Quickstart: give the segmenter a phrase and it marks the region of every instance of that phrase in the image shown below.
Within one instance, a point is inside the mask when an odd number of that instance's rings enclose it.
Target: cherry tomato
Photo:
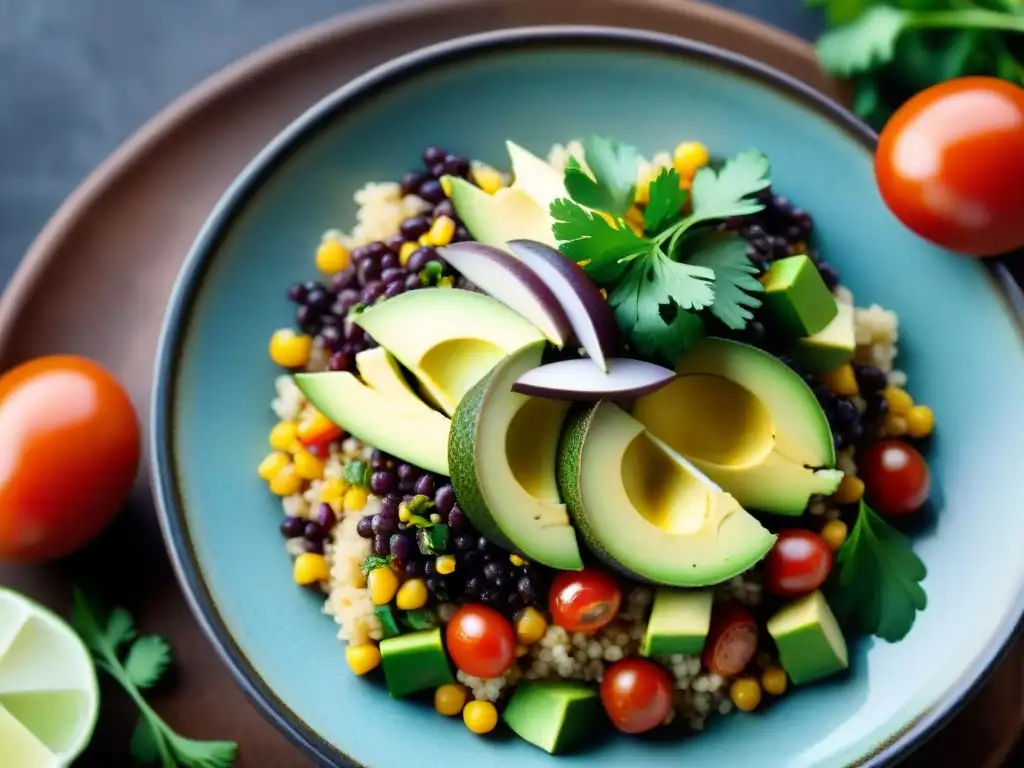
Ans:
[[[765,571],[766,583],[770,591],[776,595],[796,597],[811,593],[822,585],[830,573],[833,563],[833,553],[821,536],[809,531],[794,529],[780,531],[775,544],[765,560]]]
[[[580,571],[560,571],[553,580],[549,595],[549,608],[554,623],[569,632],[593,633],[609,624],[618,613],[621,605],[622,593],[619,583],[614,577],[599,569],[589,568]]]
[[[883,199],[894,215],[915,233],[939,245],[958,252],[980,256],[1000,254],[1024,245],[1024,128],[1024,89],[1008,82],[990,77],[965,77],[942,82],[915,95],[896,112],[882,132],[875,156],[876,179]]]
[[[457,611],[446,628],[446,644],[448,652],[457,668],[467,674],[480,678],[496,678],[502,676],[515,662],[516,637],[512,625],[496,610],[477,604],[466,604]]]
[[[748,610],[739,604],[726,603],[714,605],[711,625],[703,653],[703,663],[710,671],[723,677],[734,677],[740,674],[752,660],[757,650],[758,640],[758,628],[755,620]]]
[[[45,562],[72,553],[94,538],[118,513],[131,489],[140,461],[140,434],[138,421],[127,393],[109,372],[93,361],[73,356],[42,357],[13,368],[0,378],[0,559],[22,562]]]
[[[672,706],[673,683],[666,671],[652,661],[631,658],[619,661],[606,669],[600,688],[601,701],[614,726],[621,732],[632,734],[641,733],[651,730],[664,722]]]
[[[857,463],[860,476],[865,484],[865,500],[873,509],[881,514],[894,516],[908,514],[917,510],[927,501],[930,490],[930,471],[923,457],[915,448],[899,440],[884,440],[871,446],[858,455]]]

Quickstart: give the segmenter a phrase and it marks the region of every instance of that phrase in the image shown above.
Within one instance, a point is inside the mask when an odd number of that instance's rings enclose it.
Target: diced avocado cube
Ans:
[[[764,289],[764,306],[776,326],[784,333],[793,337],[806,337],[820,332],[834,319],[838,311],[836,302],[812,260],[807,255],[796,255],[773,262],[762,278]]]
[[[796,340],[790,351],[791,358],[806,371],[812,373],[834,371],[850,361],[853,357],[856,345],[854,315],[853,306],[839,303],[837,316],[824,329],[816,334]]]
[[[568,682],[536,682],[519,684],[503,713],[503,718],[509,728],[526,741],[551,754],[562,753],[576,749],[590,737],[601,715],[602,708],[596,689],[580,683]]]
[[[830,607],[820,591],[816,591],[784,606],[767,623],[767,629],[777,645],[781,664],[794,684],[799,685],[814,682],[847,669],[849,665],[846,641]]]
[[[701,654],[710,627],[713,597],[711,590],[690,590],[659,588],[655,593],[652,610],[642,647],[642,654],[646,656],[680,654]]]
[[[400,634],[400,630],[395,615],[394,611],[391,605],[379,605],[375,607],[375,612],[381,623],[383,636],[384,639],[394,637]]]
[[[443,644],[441,628],[436,628],[385,639],[380,642],[381,659],[389,694],[396,699],[424,690],[454,682],[448,658]]]

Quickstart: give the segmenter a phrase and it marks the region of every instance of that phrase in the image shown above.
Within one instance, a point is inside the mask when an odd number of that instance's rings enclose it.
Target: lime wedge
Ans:
[[[92,735],[99,709],[99,697],[95,666],[87,649],[73,629],[63,620],[45,608],[12,591],[0,588],[0,766],[7,768],[61,768],[70,764],[87,745]]]

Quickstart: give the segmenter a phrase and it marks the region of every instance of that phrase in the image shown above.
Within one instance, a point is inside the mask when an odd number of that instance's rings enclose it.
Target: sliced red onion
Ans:
[[[648,394],[669,383],[676,375],[673,370],[654,364],[628,358],[607,358],[608,371],[604,372],[595,367],[589,359],[581,358],[552,363],[530,370],[518,378],[512,387],[513,391],[530,396],[562,400],[583,401],[595,401],[603,399],[629,399]]]

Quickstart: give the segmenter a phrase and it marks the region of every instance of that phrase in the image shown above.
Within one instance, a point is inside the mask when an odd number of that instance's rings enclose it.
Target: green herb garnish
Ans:
[[[890,642],[898,642],[909,632],[916,618],[916,613],[925,609],[927,602],[926,594],[920,583],[926,576],[926,567],[912,550],[908,540],[861,501],[857,520],[849,537],[837,553],[835,566],[828,586],[829,601],[841,623],[851,631],[874,635]]]
[[[443,524],[437,524],[430,527],[420,528],[417,532],[416,537],[418,548],[421,554],[429,556],[443,554],[448,546],[450,530],[448,525]]]
[[[431,260],[426,263],[420,273],[420,281],[422,285],[428,286],[436,283],[441,279],[443,272],[443,265],[438,260]]]
[[[367,463],[359,460],[352,460],[344,467],[343,477],[344,481],[349,484],[364,487],[369,487],[371,472]]]
[[[392,605],[375,605],[375,613],[380,621],[382,629],[382,635],[383,639],[388,639],[400,635],[401,632],[395,617],[395,612]]]
[[[141,692],[154,686],[162,679],[171,662],[171,650],[163,638],[156,635],[138,636],[131,614],[119,607],[107,615],[80,591],[75,589],[72,617],[74,627],[95,658],[97,667],[108,673],[134,701],[142,715],[131,738],[130,750],[134,759],[143,764],[158,764],[164,768],[229,768],[234,765],[237,753],[237,743],[224,741],[201,741],[188,739],[176,733],[146,702]]]
[[[606,212],[616,216],[625,215],[634,202],[638,169],[641,158],[639,152],[633,147],[606,137],[593,135],[583,139],[584,155],[591,174],[586,172],[574,158],[570,158],[565,171],[565,186],[573,200],[589,208]]]
[[[438,620],[436,614],[432,609],[422,608],[405,612],[403,618],[405,623],[413,630],[421,630],[430,629],[438,626]]]
[[[389,567],[393,558],[391,555],[381,556],[370,554],[365,559],[361,567],[362,573],[368,574],[373,570],[380,568]]]

